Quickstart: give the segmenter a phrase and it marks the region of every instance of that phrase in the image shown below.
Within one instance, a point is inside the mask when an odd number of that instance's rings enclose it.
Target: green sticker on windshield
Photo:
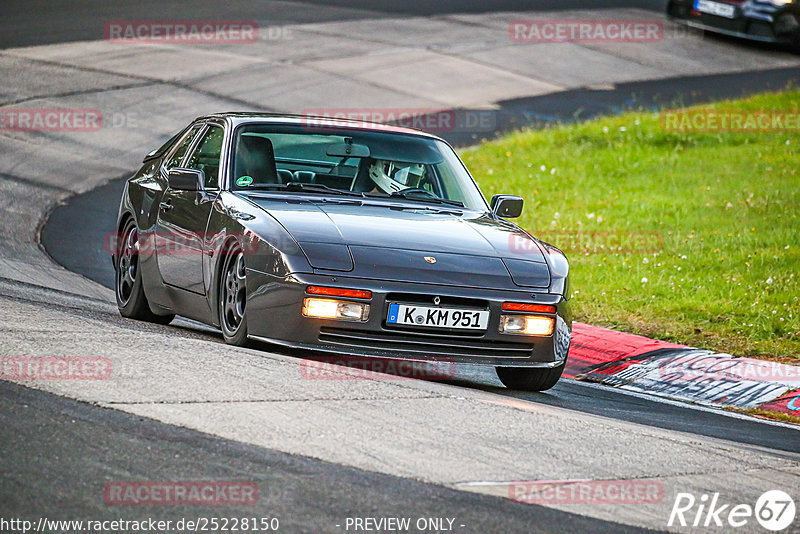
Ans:
[[[249,176],[242,176],[237,179],[236,184],[236,185],[240,187],[245,187],[250,186],[253,182],[253,178]]]

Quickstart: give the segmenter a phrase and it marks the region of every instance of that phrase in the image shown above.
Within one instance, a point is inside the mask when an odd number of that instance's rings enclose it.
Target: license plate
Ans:
[[[432,328],[466,329],[473,330],[487,330],[490,312],[486,310],[471,310],[407,305],[392,303],[389,307],[387,323],[392,324]]]
[[[695,9],[701,12],[731,19],[735,17],[735,6],[710,0],[696,0],[695,5]]]

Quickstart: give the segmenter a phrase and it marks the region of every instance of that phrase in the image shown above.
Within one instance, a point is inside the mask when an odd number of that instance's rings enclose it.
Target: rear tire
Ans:
[[[249,345],[246,314],[246,275],[244,255],[238,245],[234,245],[226,253],[223,259],[218,285],[218,306],[220,325],[225,342],[235,346],[244,347]]]
[[[565,362],[555,368],[532,368],[510,367],[497,367],[496,371],[500,380],[507,388],[528,391],[544,391],[554,387],[560,378],[565,368]]]
[[[174,320],[175,314],[161,315],[154,314],[150,308],[143,287],[142,277],[139,267],[138,244],[138,229],[134,219],[129,219],[123,227],[122,238],[116,250],[115,263],[115,291],[118,308],[121,315],[128,318],[165,325]]]

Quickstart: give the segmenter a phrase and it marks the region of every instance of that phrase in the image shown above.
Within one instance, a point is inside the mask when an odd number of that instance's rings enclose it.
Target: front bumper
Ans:
[[[248,295],[247,308],[248,333],[252,339],[276,343],[281,345],[344,355],[423,361],[435,361],[523,367],[555,367],[565,362],[569,348],[572,319],[568,304],[562,296],[525,290],[509,291],[399,282],[378,281],[338,276],[295,274],[283,280],[259,271],[248,269],[247,276]],[[433,296],[439,296],[443,303],[490,311],[489,328],[484,332],[472,333],[450,330],[422,330],[386,324],[389,302],[417,303],[430,306]],[[366,322],[353,322],[302,317],[302,307],[308,285],[326,286],[368,290],[372,292],[370,317]],[[498,329],[502,303],[510,301],[553,305],[557,307],[555,332],[549,336],[539,337],[501,334]]]
[[[796,12],[791,11],[789,7],[776,5],[768,1],[749,0],[735,5],[735,18],[729,18],[698,12],[694,9],[694,0],[670,0],[667,9],[667,13],[674,21],[685,24],[691,27],[730,36],[761,42],[792,45],[796,43],[800,32],[800,21]]]

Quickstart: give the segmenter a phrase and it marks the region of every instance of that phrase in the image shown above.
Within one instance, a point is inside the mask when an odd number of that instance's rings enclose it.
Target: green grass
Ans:
[[[571,263],[572,301],[577,320],[703,348],[800,364],[800,133],[672,133],[663,131],[658,113],[636,112],[538,131],[521,131],[462,152],[465,161],[488,197],[497,193],[517,194],[525,198],[526,208],[518,223],[539,238],[565,248]],[[615,235],[661,235],[661,242],[654,253],[628,249],[614,253],[598,253],[571,245],[570,236],[612,231]],[[797,111],[800,107],[800,90],[719,103],[704,108]]]

